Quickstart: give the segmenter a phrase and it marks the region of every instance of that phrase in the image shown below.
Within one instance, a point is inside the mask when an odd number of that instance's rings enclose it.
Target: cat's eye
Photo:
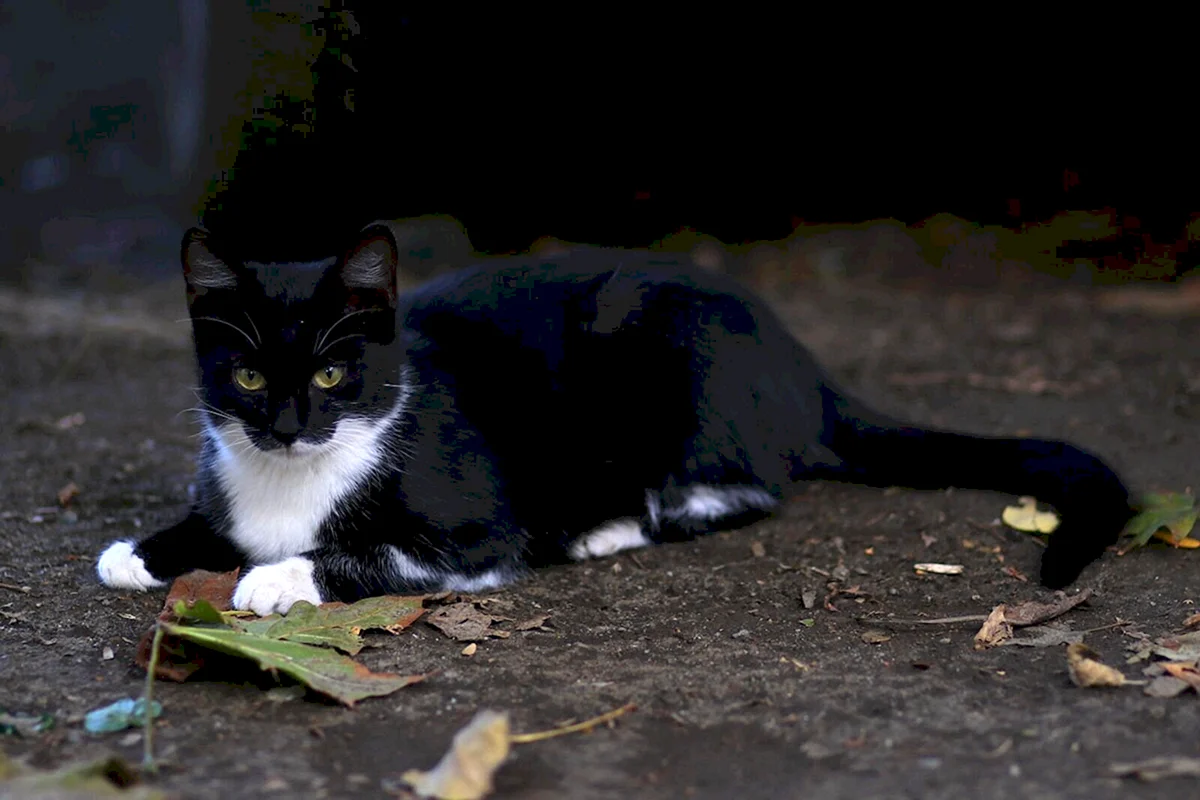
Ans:
[[[239,387],[247,391],[259,391],[266,387],[266,379],[261,373],[255,370],[247,368],[239,368],[234,371],[233,376],[234,380]]]
[[[344,368],[334,365],[329,365],[315,372],[312,381],[317,387],[323,390],[329,390],[340,384],[345,376],[345,372]]]

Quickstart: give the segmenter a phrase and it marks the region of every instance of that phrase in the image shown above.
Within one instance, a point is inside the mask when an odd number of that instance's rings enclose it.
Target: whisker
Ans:
[[[235,330],[248,340],[254,349],[258,349],[258,344],[242,329],[236,325],[220,318],[212,317],[196,317],[193,321],[213,321],[227,326]]]
[[[314,353],[323,352],[323,345],[326,340],[339,325],[346,320],[357,315],[374,311],[379,311],[383,309],[360,309],[349,313],[343,316],[327,329],[320,338],[314,348]]]
[[[258,341],[261,347],[262,342],[262,338],[253,320],[247,311],[243,312],[251,326]]]
[[[347,340],[355,338],[366,338],[364,334],[351,334],[339,338],[329,343],[320,349],[315,355],[320,355],[338,343]]]

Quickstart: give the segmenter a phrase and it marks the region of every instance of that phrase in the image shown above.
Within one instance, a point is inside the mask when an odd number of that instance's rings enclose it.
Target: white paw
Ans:
[[[569,556],[577,561],[608,556],[624,550],[648,546],[651,542],[643,533],[638,522],[631,520],[614,520],[582,536],[570,545]]]
[[[289,558],[277,563],[255,567],[239,581],[232,599],[232,606],[238,610],[249,610],[260,616],[266,616],[272,613],[286,613],[294,603],[303,600],[316,605],[321,603],[321,597],[313,579],[313,562],[307,558],[299,556]]]
[[[97,562],[96,569],[101,582],[110,588],[131,589],[141,591],[164,586],[166,582],[155,578],[145,567],[144,560],[134,552],[135,546],[132,541],[122,540],[113,543],[102,553]]]

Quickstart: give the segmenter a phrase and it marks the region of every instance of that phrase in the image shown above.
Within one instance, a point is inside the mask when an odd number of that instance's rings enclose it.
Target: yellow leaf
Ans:
[[[1200,540],[1189,537],[1185,537],[1177,542],[1169,531],[1160,531],[1153,534],[1153,538],[1158,539],[1178,548],[1189,549],[1193,549],[1200,548]]]
[[[440,800],[480,800],[492,791],[492,776],[508,756],[510,744],[509,722],[506,714],[484,709],[470,723],[455,734],[451,748],[431,771],[409,770],[403,774],[402,779],[411,786],[418,796],[436,798]]]
[[[1021,506],[1009,506],[1004,509],[1001,519],[1005,524],[1014,529],[1025,532],[1047,534],[1052,533],[1057,527],[1059,523],[1057,515],[1052,512],[1041,512],[1037,510],[1036,499],[1024,497],[1020,499]]]
[[[1072,643],[1067,646],[1068,671],[1072,682],[1081,687],[1118,687],[1130,683],[1120,671],[1099,661],[1095,652],[1081,643]]]

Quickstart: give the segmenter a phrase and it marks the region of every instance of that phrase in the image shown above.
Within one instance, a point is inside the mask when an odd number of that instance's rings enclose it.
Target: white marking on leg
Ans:
[[[113,542],[102,554],[97,561],[96,569],[101,582],[110,588],[129,589],[140,591],[165,586],[166,582],[155,578],[145,567],[144,560],[135,553],[135,544],[127,540]]]
[[[232,604],[235,609],[252,611],[262,617],[274,613],[286,613],[294,603],[303,600],[318,606],[322,600],[313,578],[314,565],[311,559],[304,557],[292,557],[278,563],[255,567],[240,580],[233,595]]]
[[[581,536],[571,544],[568,553],[571,558],[578,561],[608,556],[624,550],[644,547],[652,542],[646,537],[637,521],[630,519],[622,519],[609,522]]]
[[[686,487],[684,504],[679,507],[665,510],[664,515],[671,519],[687,518],[711,521],[751,509],[768,509],[777,505],[777,501],[764,489],[748,486],[713,486],[699,484]]]
[[[479,575],[473,576],[453,575],[446,578],[443,584],[444,590],[468,593],[474,593],[492,590],[508,584],[511,580],[507,574],[499,569],[493,569]]]

